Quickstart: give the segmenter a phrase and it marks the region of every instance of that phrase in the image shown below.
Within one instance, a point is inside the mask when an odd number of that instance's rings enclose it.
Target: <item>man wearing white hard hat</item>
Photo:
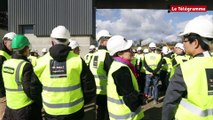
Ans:
[[[78,120],[83,118],[84,114],[84,104],[88,104],[95,96],[96,88],[95,84],[94,77],[84,61],[80,56],[72,52],[70,47],[68,46],[70,37],[70,33],[68,29],[61,25],[56,27],[52,31],[50,36],[52,40],[52,47],[50,47],[49,52],[43,56],[38,59],[36,67],[34,69],[35,72],[43,86],[42,97],[43,106],[45,113],[45,119],[48,120],[52,119],[63,120],[67,119],[72,120]]]
[[[111,34],[106,30],[102,30],[98,32],[96,36],[96,39],[98,43],[98,50],[94,53],[90,63],[89,65],[90,69],[94,75],[97,88],[96,95],[97,93],[96,102],[97,107],[98,105],[97,112],[97,120],[102,120],[109,119],[108,115],[107,106],[107,97],[106,92],[107,78],[107,74],[110,66],[112,62],[112,59],[108,52],[106,47],[108,40],[111,36]]]
[[[159,76],[162,65],[162,58],[161,54],[157,53],[156,50],[157,47],[155,43],[153,42],[152,41],[149,45],[149,49],[150,51],[149,53],[144,55],[144,65],[146,76],[145,78],[146,80],[145,86],[144,93],[147,98],[153,97],[154,99],[154,104],[157,104],[158,102],[158,90]]]
[[[185,27],[184,32],[180,34],[185,50],[186,54],[194,57],[188,61],[181,64],[177,67],[173,76],[170,81],[164,100],[162,112],[162,120],[170,120],[174,119],[183,120],[213,120],[213,114],[212,116],[213,110],[213,81],[212,83],[213,77],[213,58],[210,53],[210,46],[213,40],[213,25],[212,21],[198,17],[191,20],[187,23]]]
[[[10,32],[6,34],[5,34],[3,38],[2,39],[2,43],[0,45],[0,71],[2,71],[2,68],[3,62],[11,58],[12,52],[11,46],[12,40],[15,36],[16,34],[14,32]],[[3,117],[5,111],[6,103],[5,90],[3,81],[2,74],[0,74],[0,120],[4,118]]]
[[[133,40],[126,40],[123,36],[117,35],[113,35],[109,40],[107,44],[107,49],[108,49],[111,56],[113,56],[114,61],[112,63],[108,74],[107,93],[107,102],[110,119],[115,120],[119,120],[117,119],[124,120],[142,120],[144,116],[142,105],[143,98],[141,93],[140,95],[140,92],[139,87],[137,81],[137,74],[134,65],[130,63],[134,56],[134,54],[131,48],[133,44]]]
[[[89,65],[92,58],[93,54],[96,50],[96,49],[95,45],[90,45],[89,49],[89,53],[87,53],[84,57],[85,61],[87,64],[88,65]]]

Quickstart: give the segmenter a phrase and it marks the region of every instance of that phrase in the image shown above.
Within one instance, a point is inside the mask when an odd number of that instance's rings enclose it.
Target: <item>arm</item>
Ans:
[[[42,102],[41,95],[42,90],[42,86],[39,80],[35,74],[34,73],[33,68],[31,64],[27,63],[24,67],[23,72],[23,78],[22,83],[24,91],[29,98],[31,99],[40,106],[41,106]]]
[[[126,67],[121,67],[121,68],[112,74],[112,76],[115,82],[118,94],[123,97],[125,103],[129,108],[132,112],[136,111],[138,107],[142,105],[142,103],[143,99],[141,94],[135,90],[132,83],[132,79],[129,69]]]
[[[2,75],[2,73],[0,75],[0,98],[5,96],[5,89],[3,80]],[[7,59],[5,57],[1,56],[0,57],[0,71],[2,72],[2,68],[3,62]]]
[[[110,53],[106,53],[106,56],[104,62],[104,69],[108,75],[108,72],[112,63],[113,59],[109,54]]]
[[[179,103],[180,103],[182,97],[185,97],[187,93],[187,89],[183,79],[182,71],[181,71],[180,67],[178,67],[175,72],[173,76],[170,81],[170,83],[166,92],[166,93],[163,103],[162,116],[162,120],[173,120],[174,117]]]
[[[94,77],[93,75],[86,64],[82,58],[82,70],[80,78],[81,80],[81,84],[83,92],[85,103],[86,104],[90,102],[96,95],[96,87]]]

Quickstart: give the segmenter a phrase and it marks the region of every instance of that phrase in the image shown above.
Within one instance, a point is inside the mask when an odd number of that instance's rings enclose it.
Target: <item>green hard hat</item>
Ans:
[[[25,47],[25,46],[29,46],[30,44],[29,40],[27,39],[28,38],[23,35],[16,35],[12,40],[11,48],[14,49],[21,49]]]

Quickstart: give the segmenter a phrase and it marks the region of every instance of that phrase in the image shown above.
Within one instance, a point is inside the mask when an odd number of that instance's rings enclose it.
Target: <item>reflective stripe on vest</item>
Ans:
[[[211,109],[207,109],[203,110],[192,104],[183,99],[182,99],[180,103],[180,105],[184,107],[186,109],[195,114],[199,116],[204,117],[208,116],[213,115],[213,108]]]
[[[53,87],[43,86],[43,90],[54,92],[64,92],[71,91],[77,89],[78,89],[82,86],[79,84],[77,85],[76,85],[65,87]]]
[[[122,63],[117,61],[113,61],[109,71],[108,77],[107,94],[107,105],[109,113],[110,119],[115,119],[115,120],[119,119],[132,120],[139,120],[143,118],[144,116],[144,114],[141,106],[134,112],[131,111],[128,106],[127,107],[123,100],[123,96],[119,96],[117,92],[116,86],[113,79],[112,74],[119,69],[124,66],[128,68],[130,72],[132,79],[133,89],[134,87],[135,91],[139,92],[138,84],[136,79],[130,68],[126,65]]]
[[[67,108],[72,107],[84,101],[84,99],[82,98],[78,99],[76,101],[68,103],[63,103],[55,104],[51,104],[44,101],[43,100],[44,105],[50,108]],[[63,113],[62,112],[62,114],[63,114]]]
[[[11,58],[11,56],[9,54],[2,50],[0,50],[0,55],[4,56],[7,60]]]

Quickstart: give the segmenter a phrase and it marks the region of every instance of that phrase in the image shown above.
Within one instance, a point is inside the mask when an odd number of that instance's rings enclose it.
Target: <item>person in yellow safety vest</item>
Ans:
[[[80,56],[74,53],[68,45],[69,44],[70,34],[69,30],[63,26],[59,25],[52,30],[50,37],[51,37],[52,47],[50,47],[49,52],[43,56],[38,59],[36,67],[33,68],[35,72],[43,86],[42,95],[43,108],[45,113],[45,120],[81,120],[84,116],[84,105],[87,104],[93,100],[96,94],[96,88],[95,84],[94,77],[84,61]]]
[[[162,116],[162,120],[170,120],[174,119],[181,120],[213,120],[213,81],[212,83],[213,75],[213,58],[210,53],[210,46],[213,40],[213,23],[209,20],[201,17],[197,17],[189,21],[186,25],[183,33],[179,34],[184,38],[182,38],[186,53],[194,57],[188,61],[181,64],[176,70],[171,80],[166,93],[163,103]]]
[[[96,95],[97,93],[96,102],[97,107],[98,105],[97,112],[97,120],[108,120],[109,118],[107,108],[107,97],[106,93],[107,77],[108,71],[113,60],[111,56],[109,54],[106,47],[108,39],[112,36],[111,35],[108,30],[102,30],[98,32],[96,36],[97,37],[96,39],[98,43],[98,50],[94,53],[89,66],[95,78],[95,80],[97,88]]]
[[[69,39],[69,43],[70,41],[69,46],[70,48],[71,46],[71,50],[76,54],[80,55],[80,47],[77,41],[76,41]]]
[[[30,56],[28,56],[28,60],[30,61],[34,68],[36,66],[37,62],[37,57],[35,55],[35,51],[36,50],[32,49],[30,51]]]
[[[152,41],[149,45],[150,53],[146,54],[144,57],[144,67],[146,71],[145,70],[146,74],[146,80],[144,92],[145,96],[148,98],[152,96],[154,97],[154,104],[157,104],[158,102],[158,90],[159,76],[160,70],[162,66],[162,55],[158,53],[156,53],[156,48],[157,48],[155,43],[153,42]]]
[[[29,48],[30,44],[29,40],[23,35],[18,35],[18,34],[13,38],[12,42],[11,47],[13,50],[12,58],[8,60],[3,63],[2,72],[2,74],[6,91],[6,95],[7,105],[4,117],[3,119],[6,120],[42,120],[41,109],[42,109],[41,98],[42,85],[40,83],[37,77],[34,73],[32,64],[30,62],[27,58],[29,56],[30,52]]]
[[[177,43],[174,48],[174,53],[175,51],[176,55],[172,60],[172,68],[170,76],[170,78],[173,76],[174,72],[177,67],[178,66],[184,62],[188,61],[190,57],[188,57],[190,56],[185,54],[185,49],[182,43]]]
[[[109,51],[110,55],[112,55],[114,60],[111,65],[108,75],[107,94],[107,102],[110,120],[142,120],[144,116],[143,110],[142,108],[143,100],[143,96],[144,95],[140,94],[139,88],[136,77],[136,70],[133,64],[131,64],[131,61],[134,56],[133,52],[131,48],[133,44],[133,40],[126,40],[123,36],[119,35],[114,35],[109,39],[107,44],[107,48]]]
[[[172,63],[169,53],[170,50],[169,49],[167,46],[163,46],[162,49],[161,54],[162,52],[163,57],[162,66],[160,73],[160,79],[162,83],[162,91],[165,92],[168,86],[170,74],[172,69]]]
[[[87,53],[84,57],[84,59],[87,65],[89,65],[93,56],[93,54],[96,50],[96,49],[95,45],[90,45],[89,49],[89,53]]]
[[[11,58],[12,51],[11,46],[11,44],[12,40],[16,34],[14,32],[10,32],[6,34],[5,34],[3,38],[2,39],[2,43],[0,43],[0,71],[2,71],[2,68],[3,62]],[[1,73],[0,76],[0,120],[4,119],[3,118],[6,106],[6,102],[5,91],[2,75]]]
[[[142,49],[143,48],[139,46],[137,49],[137,52],[134,58],[136,59],[135,68],[136,66],[136,70],[138,74],[138,76],[137,77],[140,90],[141,94],[142,93],[144,92],[145,80],[145,70],[143,69],[144,67],[143,66],[144,54]]]

